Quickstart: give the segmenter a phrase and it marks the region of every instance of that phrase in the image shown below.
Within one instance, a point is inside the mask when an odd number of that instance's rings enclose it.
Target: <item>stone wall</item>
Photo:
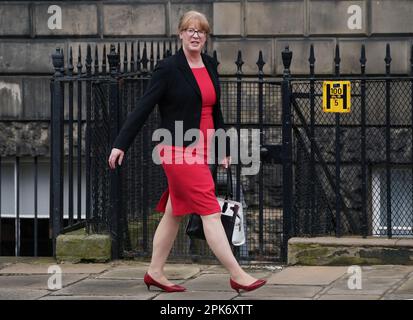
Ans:
[[[333,72],[334,65],[332,60],[336,43],[340,45],[342,62],[341,71],[348,74],[359,73],[359,58],[361,44],[366,44],[367,56],[367,73],[382,74],[385,69],[384,60],[386,43],[391,43],[392,73],[408,73],[410,69],[410,49],[412,45],[413,23],[413,1],[405,0],[360,1],[332,0],[282,0],[278,1],[234,0],[223,1],[177,0],[107,0],[95,1],[9,1],[0,3],[0,120],[8,119],[7,125],[14,126],[13,121],[42,121],[50,118],[49,78],[52,72],[51,53],[59,46],[66,52],[70,46],[84,46],[88,43],[101,45],[113,42],[158,39],[167,39],[175,35],[180,14],[193,8],[206,14],[212,27],[212,33],[208,43],[208,51],[217,50],[219,63],[219,72],[223,75],[233,74],[236,70],[237,51],[242,49],[243,71],[245,75],[256,74],[259,49],[263,52],[265,75],[280,75],[283,71],[281,52],[287,43],[294,53],[291,71],[297,74],[308,74],[309,45],[314,42],[316,59],[316,73],[327,74]],[[61,27],[52,28],[56,12],[55,4],[61,9]]]

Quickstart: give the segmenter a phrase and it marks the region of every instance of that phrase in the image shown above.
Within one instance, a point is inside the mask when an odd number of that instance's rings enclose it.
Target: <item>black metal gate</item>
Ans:
[[[314,73],[314,47],[310,53],[310,77],[302,78],[285,76],[289,83],[291,123],[291,159],[293,166],[289,178],[292,183],[290,187],[291,195],[290,236],[313,236],[334,235],[338,237],[345,235],[362,236],[413,237],[413,180],[413,77],[407,75],[395,76],[390,74],[390,47],[385,51],[385,75],[372,77],[365,74],[366,55],[364,45],[361,50],[360,63],[360,76],[340,76],[340,64],[339,47],[336,48],[335,73],[331,78],[316,77]],[[351,112],[343,114],[322,112],[322,85],[324,80],[351,80]]]

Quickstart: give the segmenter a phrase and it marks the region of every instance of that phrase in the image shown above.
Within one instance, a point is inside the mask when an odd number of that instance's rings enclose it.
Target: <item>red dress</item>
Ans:
[[[200,89],[202,98],[202,110],[200,126],[200,130],[203,135],[202,143],[194,147],[166,146],[161,143],[157,145],[159,155],[171,161],[161,163],[167,177],[168,187],[161,197],[157,205],[155,210],[159,212],[165,212],[168,195],[170,195],[173,215],[178,216],[194,213],[201,215],[206,215],[216,213],[221,211],[220,207],[215,194],[215,187],[213,178],[207,162],[209,152],[209,148],[214,133],[213,112],[213,107],[216,101],[216,93],[213,84],[205,67],[191,68]],[[187,163],[183,157],[189,154],[193,155],[193,162]]]

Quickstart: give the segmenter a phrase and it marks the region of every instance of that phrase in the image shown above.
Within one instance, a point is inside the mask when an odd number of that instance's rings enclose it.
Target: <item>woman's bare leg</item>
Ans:
[[[166,208],[162,218],[156,230],[153,241],[153,249],[151,263],[148,269],[149,275],[153,277],[155,280],[164,285],[174,285],[164,276],[164,268],[165,264],[178,232],[180,223],[182,217],[173,216],[172,212],[172,208],[170,200],[170,197],[168,197]]]
[[[221,213],[211,214],[212,215],[201,216],[202,219],[205,236],[209,246],[215,255],[229,272],[232,279],[242,285],[248,285],[253,283],[256,279],[249,275],[241,268],[233,254],[221,221]]]

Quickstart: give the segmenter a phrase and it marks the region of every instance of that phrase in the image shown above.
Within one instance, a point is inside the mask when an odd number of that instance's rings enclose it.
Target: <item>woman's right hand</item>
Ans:
[[[116,163],[118,160],[118,164],[121,165],[122,162],[124,157],[124,151],[121,150],[116,148],[111,149],[111,153],[108,160],[109,166],[111,169],[115,169],[116,167]]]

